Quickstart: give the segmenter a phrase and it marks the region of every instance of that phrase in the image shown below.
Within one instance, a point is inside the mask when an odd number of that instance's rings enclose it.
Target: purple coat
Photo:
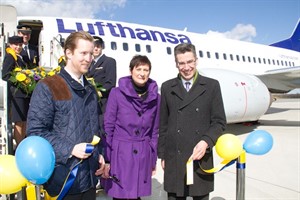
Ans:
[[[107,106],[104,118],[104,127],[107,134],[107,139],[106,156],[111,165],[110,175],[119,179],[119,182],[114,182],[108,178],[103,185],[108,195],[117,198],[134,198],[151,195],[151,183],[152,169],[155,169],[157,157],[157,151],[159,120],[159,114],[160,96],[158,93],[158,87],[155,81],[151,79],[148,80],[148,96],[144,101],[137,94],[133,87],[131,75],[126,77],[120,78],[118,87],[112,89],[108,99]]]

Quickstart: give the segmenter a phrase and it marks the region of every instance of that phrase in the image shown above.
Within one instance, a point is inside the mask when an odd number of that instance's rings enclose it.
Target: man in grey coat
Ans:
[[[197,71],[197,57],[194,45],[184,43],[176,46],[174,50],[176,66],[179,72],[177,77],[162,83],[161,92],[160,123],[158,147],[158,157],[161,158],[161,164],[164,171],[164,188],[168,194],[168,200],[185,200],[187,196],[191,196],[195,200],[209,200],[209,193],[214,190],[214,175],[206,173],[200,169],[209,169],[213,168],[213,158],[212,149],[219,137],[225,129],[226,125],[226,119],[221,92],[220,86],[218,81],[207,77],[201,76]],[[187,184],[187,171],[186,164],[189,159],[193,160],[193,166],[192,170],[193,184]]]

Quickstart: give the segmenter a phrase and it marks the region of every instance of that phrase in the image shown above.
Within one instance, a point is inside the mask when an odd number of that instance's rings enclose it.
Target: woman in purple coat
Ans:
[[[157,150],[159,119],[159,112],[160,96],[158,93],[158,87],[156,82],[149,78],[151,70],[151,61],[145,56],[137,55],[132,58],[129,66],[131,75],[119,79],[118,87],[112,89],[108,99],[106,111],[104,117],[104,127],[107,134],[106,138],[107,142],[106,153],[107,160],[111,165],[105,168],[110,171],[105,173],[107,178],[104,184],[104,188],[109,196],[113,197],[114,200],[121,199],[139,199],[143,196],[147,196],[151,195],[151,175],[156,171]]]

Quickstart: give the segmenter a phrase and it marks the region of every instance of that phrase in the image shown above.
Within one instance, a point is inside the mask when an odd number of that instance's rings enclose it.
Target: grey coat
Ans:
[[[213,161],[212,148],[226,127],[226,120],[219,82],[218,81],[199,75],[198,76],[188,93],[184,88],[182,82],[179,76],[162,84],[161,91],[160,126],[158,149],[158,157],[165,160],[164,181],[164,189],[170,193],[175,193],[179,196],[199,196],[207,194],[214,189],[214,174],[207,174],[200,169],[199,164],[205,169],[209,169],[213,167]],[[200,161],[194,161],[194,185],[186,186],[186,164],[193,151],[193,149],[200,140],[206,141],[209,146],[205,155]]]

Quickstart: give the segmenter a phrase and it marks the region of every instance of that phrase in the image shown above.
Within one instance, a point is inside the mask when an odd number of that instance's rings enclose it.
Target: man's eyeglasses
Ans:
[[[194,60],[190,60],[186,62],[177,62],[178,67],[181,68],[185,67],[186,65],[191,66],[195,64],[196,60],[192,59]]]

